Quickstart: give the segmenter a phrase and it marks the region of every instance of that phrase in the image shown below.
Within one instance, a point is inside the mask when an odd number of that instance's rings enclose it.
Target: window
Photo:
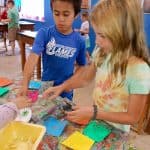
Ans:
[[[27,19],[31,20],[44,21],[44,0],[15,0],[15,4],[19,11],[20,18]]]

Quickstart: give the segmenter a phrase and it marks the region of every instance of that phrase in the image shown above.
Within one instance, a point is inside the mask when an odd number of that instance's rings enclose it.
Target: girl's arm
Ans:
[[[63,91],[67,91],[82,87],[84,87],[86,85],[95,77],[96,69],[94,64],[90,64],[92,65],[88,65],[83,67],[77,67],[77,68],[74,74],[70,79],[66,80],[63,84],[53,87],[48,88],[45,92],[44,90],[43,96],[45,97],[48,97],[48,95],[50,99],[53,99],[60,95]]]
[[[128,87],[130,92],[128,98],[128,105],[126,110],[120,110],[120,112],[105,111],[105,109],[99,106],[97,115],[96,119],[99,119],[116,123],[127,124],[134,124],[138,122],[145,107],[146,101],[148,100],[149,90],[149,72],[149,66],[144,64],[140,64],[139,66],[135,66],[133,70],[133,66],[132,66],[130,71],[128,68],[128,72],[127,77],[131,79],[132,79],[132,83],[129,79],[127,82],[128,82]],[[67,112],[67,118],[72,121],[74,122],[78,122],[85,118],[88,120],[91,118],[91,115],[90,115],[93,111],[93,106],[87,107],[79,106],[81,107],[75,108],[75,110],[71,112]],[[144,73],[144,77],[143,75]]]
[[[98,109],[97,119],[100,119],[112,122],[124,124],[134,124],[138,122],[144,109],[146,102],[148,99],[148,95],[134,94],[129,96],[129,103],[127,112],[106,112],[99,110]]]
[[[100,119],[106,121],[115,122],[113,123],[128,124],[134,124],[138,122],[144,109],[146,102],[147,98],[148,100],[148,95],[130,95],[129,97],[130,101],[128,107],[128,111],[126,112],[107,112],[100,109],[97,110],[97,115],[96,119]],[[78,123],[82,123],[83,121],[83,120],[88,122],[92,117],[94,112],[93,107],[94,106],[75,106],[74,108],[73,106],[73,111],[69,112],[66,112],[67,116],[66,118],[71,121],[74,122]]]
[[[71,89],[71,90],[74,89],[82,87],[85,87],[88,83],[94,79],[96,72],[96,68],[94,64],[95,63],[91,63],[91,64],[86,66],[81,69],[77,68],[75,73],[71,78],[64,82],[64,84],[62,84],[63,88],[67,91]]]
[[[1,128],[11,121],[14,120],[17,114],[18,109],[17,108],[16,104],[12,102],[7,103],[2,105],[0,105],[0,128]]]

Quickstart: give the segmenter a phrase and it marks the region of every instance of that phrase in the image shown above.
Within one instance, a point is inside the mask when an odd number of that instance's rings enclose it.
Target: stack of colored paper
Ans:
[[[102,122],[94,121],[92,121],[84,128],[83,133],[85,135],[97,142],[103,141],[105,137],[106,138],[111,132],[111,130],[106,123]]]
[[[39,90],[41,86],[41,82],[32,80],[29,82],[29,89],[32,89]]]
[[[62,142],[62,144],[69,148],[70,148],[74,150],[90,150],[90,149],[94,143],[94,142],[93,140],[89,138],[77,131],[74,132],[74,133],[65,140]]]

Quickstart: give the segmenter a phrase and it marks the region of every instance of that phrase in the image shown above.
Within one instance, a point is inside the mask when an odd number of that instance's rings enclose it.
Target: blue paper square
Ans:
[[[44,126],[46,127],[46,131],[48,135],[56,136],[57,137],[61,135],[68,122],[65,120],[57,120],[57,119],[53,117],[49,117],[48,119],[44,121]]]
[[[41,86],[41,82],[32,80],[29,82],[29,89],[34,89],[39,90]]]

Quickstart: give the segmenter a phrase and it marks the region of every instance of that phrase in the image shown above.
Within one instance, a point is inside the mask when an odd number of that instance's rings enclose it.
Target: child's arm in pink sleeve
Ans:
[[[10,102],[2,105],[0,105],[0,128],[4,127],[6,124],[15,119],[16,116],[18,111],[17,107],[14,103]]]

